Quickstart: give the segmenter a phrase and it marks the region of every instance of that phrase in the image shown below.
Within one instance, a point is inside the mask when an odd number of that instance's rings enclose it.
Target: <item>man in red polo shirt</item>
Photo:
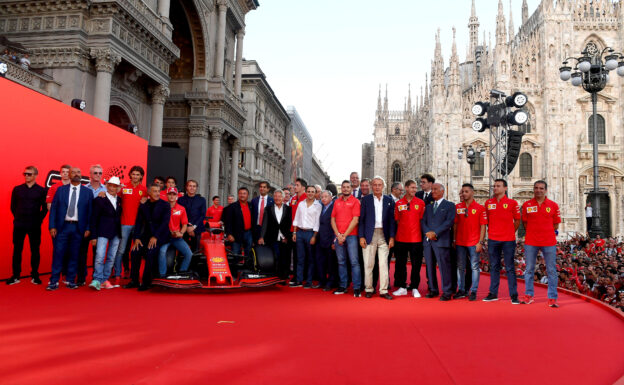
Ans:
[[[307,182],[301,178],[297,178],[294,187],[294,195],[292,195],[288,204],[291,208],[292,218],[292,222],[294,222],[295,217],[298,205],[302,202],[306,200],[306,196],[305,191],[307,187]],[[288,241],[290,244],[290,248],[292,251],[293,280],[296,281],[294,277],[296,273],[297,259],[297,248],[291,237]],[[294,231],[294,226],[291,226],[291,232]]]
[[[187,271],[191,261],[192,256],[192,252],[188,244],[184,241],[183,237],[189,223],[187,213],[185,208],[177,202],[179,193],[176,187],[170,187],[165,191],[171,208],[171,212],[169,224],[170,237],[170,241],[160,247],[158,265],[160,277],[166,277],[168,265],[168,259],[175,260],[175,253],[172,259],[168,258],[167,253],[170,246],[172,246],[180,252],[184,257],[183,261],[176,269],[177,272]]]
[[[493,187],[494,197],[486,201],[485,205],[488,221],[488,250],[490,266],[490,275],[491,281],[488,295],[482,300],[487,302],[498,300],[498,292],[500,281],[501,259],[501,255],[504,257],[508,286],[512,304],[520,304],[518,297],[516,276],[514,266],[514,258],[516,243],[516,238],[515,234],[520,224],[520,209],[517,201],[511,199],[506,196],[507,190],[507,181],[503,179],[496,179]]]
[[[220,222],[222,217],[224,207],[220,205],[220,200],[219,196],[214,195],[212,199],[213,205],[208,208],[206,214],[207,218],[208,216],[208,221],[213,222]]]
[[[479,269],[480,265],[479,255],[482,250],[482,246],[485,236],[487,221],[487,217],[483,206],[474,201],[474,189],[473,185],[469,183],[464,183],[462,187],[460,195],[463,202],[456,204],[456,212],[454,228],[454,237],[457,253],[458,293],[453,297],[456,299],[463,298],[467,295],[465,286],[466,270],[466,260],[469,260],[472,272],[472,286],[470,287],[469,300],[475,302],[478,286],[480,273]]]
[[[420,223],[425,211],[425,202],[415,196],[418,188],[415,180],[409,180],[405,182],[405,196],[395,203],[395,219],[397,222],[397,229],[395,237],[395,268],[394,279],[395,287],[399,288],[393,292],[393,296],[402,296],[408,294],[407,285],[407,263],[408,253],[411,262],[410,285],[412,288],[412,297],[417,298],[422,297],[418,290],[420,282],[420,273],[423,257],[422,235]]]
[[[70,183],[69,175],[71,166],[66,164],[60,167],[60,174],[61,180],[49,187],[46,196],[46,203],[49,211],[56,191],[59,187]]]
[[[557,297],[558,273],[556,267],[556,232],[561,221],[559,206],[546,197],[547,189],[547,183],[541,179],[534,183],[534,198],[524,203],[522,207],[522,220],[526,230],[525,245],[526,268],[525,273],[525,294],[523,303],[528,304],[534,302],[534,272],[538,251],[541,250],[545,261],[548,279],[548,306],[558,308]]]

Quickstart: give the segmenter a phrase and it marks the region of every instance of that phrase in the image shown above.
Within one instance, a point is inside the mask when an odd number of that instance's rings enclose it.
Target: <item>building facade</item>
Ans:
[[[584,210],[587,194],[593,189],[592,146],[590,142],[592,105],[590,94],[559,79],[559,67],[567,57],[579,55],[583,49],[593,52],[609,46],[621,51],[624,47],[624,10],[620,3],[609,0],[543,0],[531,16],[525,0],[522,5],[522,25],[516,30],[511,19],[507,24],[502,2],[499,0],[494,45],[490,39],[479,38],[479,21],[473,0],[468,26],[469,42],[466,59],[460,62],[455,42],[455,29],[449,62],[445,64],[438,30],[431,70],[431,79],[426,79],[425,89],[413,105],[408,89],[408,104],[400,111],[389,111],[387,97],[382,101],[380,89],[374,129],[374,172],[386,177],[389,182],[414,178],[425,172],[430,172],[446,186],[449,199],[456,201],[461,184],[470,179],[471,170],[465,159],[458,159],[458,150],[469,146],[486,148],[486,158],[478,157],[471,173],[478,201],[486,200],[489,190],[489,132],[476,133],[470,128],[474,118],[470,108],[478,101],[488,101],[491,88],[503,91],[508,95],[518,90],[528,95],[529,102],[525,107],[530,116],[528,123],[516,129],[524,132],[519,160],[508,179],[510,195],[522,203],[531,198],[533,182],[539,178],[548,181],[548,197],[559,203],[563,222],[559,230],[562,235],[585,231]],[[607,87],[598,95],[599,157],[599,185],[608,192],[609,199],[602,202],[601,219],[606,234],[624,235],[624,125],[624,87],[621,79],[613,73]]]

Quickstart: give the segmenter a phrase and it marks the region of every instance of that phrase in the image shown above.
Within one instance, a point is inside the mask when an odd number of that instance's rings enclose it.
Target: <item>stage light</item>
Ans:
[[[6,63],[2,62],[0,62],[0,77],[6,77],[6,73],[8,72],[8,65]]]
[[[472,124],[472,129],[476,132],[484,132],[487,127],[488,129],[488,125],[486,120],[482,118],[477,118]]]
[[[127,129],[130,132],[134,134],[137,134],[138,132],[138,127],[136,125],[132,124],[128,124]]]
[[[73,99],[71,102],[71,106],[82,111],[86,108],[86,103],[84,100],[80,99]]]
[[[583,80],[580,72],[576,72],[571,74],[571,82],[573,86],[579,86],[581,85]]]
[[[515,110],[517,111],[510,112],[507,116],[507,122],[508,124],[517,125],[521,125],[525,124],[528,120],[528,114],[526,111],[522,110]]]
[[[521,92],[517,92],[512,95],[507,97],[505,101],[507,106],[509,107],[513,107],[520,108],[524,106],[528,101],[528,100],[527,96],[523,93]]]
[[[488,109],[490,104],[485,102],[476,102],[472,108],[472,113],[476,116],[482,116],[486,113]]]
[[[567,66],[562,66],[564,67],[560,67],[560,79],[564,81],[568,81],[570,78],[572,73],[571,72],[571,67]]]

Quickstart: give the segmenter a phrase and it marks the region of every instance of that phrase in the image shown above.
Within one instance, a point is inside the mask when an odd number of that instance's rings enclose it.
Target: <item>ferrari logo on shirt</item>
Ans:
[[[415,205],[414,207],[417,211],[419,209],[419,205]]]
[[[465,214],[466,210],[465,208],[458,208],[457,210],[457,214],[461,215]]]
[[[534,213],[538,212],[538,207],[536,206],[531,206],[533,207],[528,207],[527,209],[527,213]]]
[[[143,193],[143,191],[139,190],[139,195],[141,196]]]
[[[172,214],[173,215],[180,215],[181,213],[181,211],[179,210],[175,210],[177,211],[173,211]]]
[[[472,214],[476,214],[477,210],[475,209],[473,209],[471,210]]]
[[[496,204],[488,204],[488,210],[495,210],[496,208]]]
[[[508,208],[508,204],[503,204],[503,208],[506,209]]]
[[[547,213],[550,213],[551,209],[550,207],[547,207],[546,210]]]
[[[123,194],[131,194],[133,193],[133,189],[129,188],[124,188],[123,190]]]

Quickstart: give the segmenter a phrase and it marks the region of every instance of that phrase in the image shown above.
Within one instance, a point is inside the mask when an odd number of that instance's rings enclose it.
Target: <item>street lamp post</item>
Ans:
[[[589,45],[581,52],[581,56],[576,58],[572,57],[566,59],[560,69],[560,79],[564,81],[571,80],[572,85],[576,87],[582,86],[585,91],[591,94],[592,108],[592,128],[593,150],[593,207],[592,226],[588,231],[592,237],[599,235],[603,236],[600,220],[600,204],[598,150],[597,102],[597,94],[604,89],[609,79],[609,71],[615,70],[619,76],[624,76],[624,55],[615,51],[612,47],[607,47],[600,51],[596,49],[595,45]],[[573,70],[568,64],[568,60],[576,60],[576,65]]]
[[[470,171],[470,184],[472,184],[473,174],[473,167],[476,162],[477,154],[481,157],[485,157],[485,150],[479,147],[475,150],[472,145],[468,145],[466,149],[466,160],[469,165]],[[458,150],[458,159],[462,160],[464,153],[464,148],[460,147]]]

